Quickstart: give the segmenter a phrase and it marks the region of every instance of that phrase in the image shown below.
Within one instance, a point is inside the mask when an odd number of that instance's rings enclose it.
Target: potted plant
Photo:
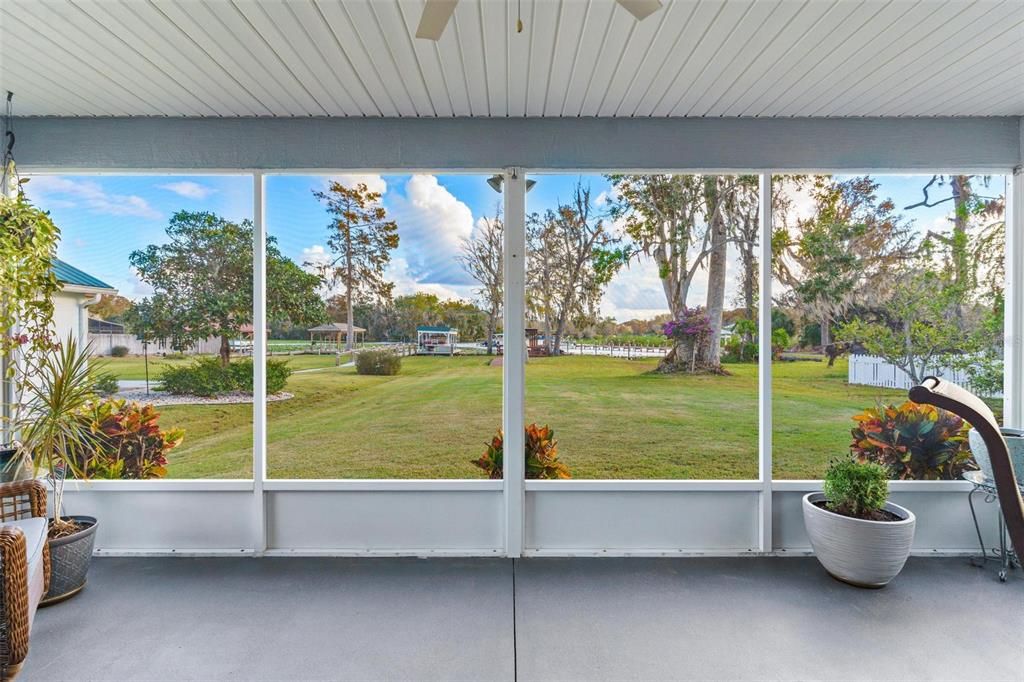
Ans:
[[[97,520],[90,516],[63,516],[63,497],[65,476],[74,473],[83,453],[94,450],[97,436],[93,431],[90,421],[82,418],[83,411],[94,397],[94,376],[89,372],[88,357],[70,334],[65,341],[41,352],[35,353],[26,360],[24,370],[31,380],[24,383],[15,423],[24,455],[31,458],[37,470],[46,469],[53,493],[53,516],[49,524],[49,543],[51,562],[50,589],[41,604],[51,604],[74,595],[84,587],[93,551]]]
[[[833,577],[856,586],[878,588],[887,584],[899,573],[908,558],[914,535],[916,518],[911,511],[888,501],[888,471],[884,466],[871,462],[861,462],[850,459],[833,463],[826,472],[822,492],[808,493],[803,499],[803,512],[806,531],[818,560]]]
[[[542,427],[534,423],[525,427],[524,453],[525,457],[525,479],[565,479],[572,478],[569,469],[558,457],[557,442],[554,438],[553,429],[546,425]],[[497,433],[487,445],[487,450],[479,459],[471,460],[472,464],[486,471],[490,479],[503,479],[503,454],[504,444],[503,433],[500,428]]]
[[[0,425],[0,480],[7,481],[21,480],[32,475],[31,463],[22,456],[13,422],[17,399],[24,387],[25,373],[17,371],[25,354],[45,349],[50,343],[49,334],[53,312],[52,295],[60,288],[51,265],[61,233],[46,213],[29,202],[21,187],[26,180],[16,181],[12,160],[3,170],[4,186],[0,190],[14,190],[14,196],[6,196],[0,191],[0,274]]]

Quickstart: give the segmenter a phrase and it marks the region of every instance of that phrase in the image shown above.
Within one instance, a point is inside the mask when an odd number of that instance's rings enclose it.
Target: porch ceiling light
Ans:
[[[503,175],[499,174],[496,174],[487,179],[487,184],[497,193],[502,193],[503,181]],[[536,185],[536,181],[531,179],[527,179],[526,184],[526,191],[528,192]]]

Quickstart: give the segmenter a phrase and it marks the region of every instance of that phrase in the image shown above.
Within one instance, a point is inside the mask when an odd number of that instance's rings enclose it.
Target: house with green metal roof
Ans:
[[[98,303],[102,295],[113,295],[118,292],[114,287],[64,261],[54,258],[51,269],[62,287],[53,297],[54,310],[53,319],[54,331],[58,339],[64,339],[71,335],[80,344],[85,345],[89,339],[89,307]]]
[[[93,293],[108,294],[116,292],[113,287],[99,279],[55,257],[52,262],[52,270],[64,290],[85,293]]]

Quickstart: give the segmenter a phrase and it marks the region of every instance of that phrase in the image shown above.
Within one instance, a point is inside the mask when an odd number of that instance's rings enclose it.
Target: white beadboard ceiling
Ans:
[[[439,43],[413,38],[424,0],[0,0],[0,89],[14,91],[17,116],[161,116],[184,117],[312,116],[389,117],[874,117],[1024,115],[1024,0],[664,0],[664,8],[640,23],[612,0],[462,0]],[[513,31],[519,6],[526,30]]]

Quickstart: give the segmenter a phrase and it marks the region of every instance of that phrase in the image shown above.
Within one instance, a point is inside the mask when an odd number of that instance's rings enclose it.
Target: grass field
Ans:
[[[501,422],[501,370],[480,357],[405,357],[401,374],[393,377],[358,376],[351,367],[335,368],[333,356],[295,356],[290,361],[295,369],[324,369],[293,374],[286,388],[295,398],[268,404],[268,467],[271,478],[479,478],[483,473],[468,462],[478,456]],[[560,455],[577,478],[755,478],[757,473],[757,368],[753,365],[729,365],[730,376],[668,376],[651,373],[657,361],[586,357],[533,358],[527,367],[527,420],[551,425],[558,439]],[[845,384],[846,362],[840,359],[832,369],[821,362],[777,362],[773,371],[775,476],[779,478],[819,478],[828,460],[848,451],[852,415],[882,397],[899,402],[905,393]],[[251,405],[163,406],[161,423],[186,428],[185,441],[170,456],[170,478],[230,478],[251,476]],[[139,358],[111,359],[109,368],[123,378],[139,378]]]

